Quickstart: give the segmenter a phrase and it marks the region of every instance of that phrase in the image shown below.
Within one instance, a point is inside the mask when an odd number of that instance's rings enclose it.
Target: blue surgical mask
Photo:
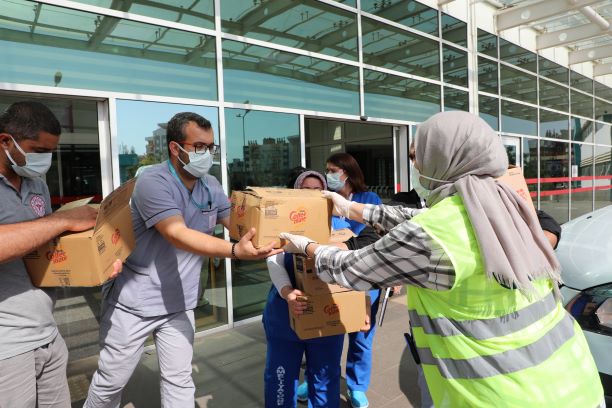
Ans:
[[[184,163],[178,156],[178,160],[183,164],[183,169],[189,173],[196,178],[200,178],[207,175],[213,163],[213,158],[209,150],[202,154],[196,154],[195,152],[187,151],[177,144],[181,150],[187,153],[189,157],[189,163]]]
[[[5,148],[5,153],[11,162],[13,171],[20,176],[28,178],[34,178],[43,176],[50,168],[52,161],[52,153],[26,153],[14,139],[11,135],[11,137],[16,147],[25,158],[26,163],[22,166],[19,166],[11,156],[9,152]]]
[[[339,172],[332,173],[328,173],[327,172],[326,177],[328,188],[331,192],[332,191],[336,192],[342,190],[342,189],[345,185],[345,181],[340,179],[340,177],[342,173],[342,171],[337,171]]]
[[[421,176],[419,171],[415,168],[413,164],[411,164],[410,173],[411,181],[413,189],[414,189],[419,197],[426,200],[430,194],[431,191],[422,186],[420,182],[420,178]]]

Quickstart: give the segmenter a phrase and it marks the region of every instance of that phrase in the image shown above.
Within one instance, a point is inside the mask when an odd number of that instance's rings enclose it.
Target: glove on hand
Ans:
[[[306,247],[309,243],[316,242],[308,237],[283,232],[279,234],[279,238],[289,241],[284,247],[285,252],[293,253],[297,253],[306,255]]]
[[[338,193],[327,191],[322,191],[322,195],[327,199],[331,199],[334,205],[333,214],[339,216],[346,217],[344,218],[349,218],[350,212],[350,207],[352,202],[346,199]]]

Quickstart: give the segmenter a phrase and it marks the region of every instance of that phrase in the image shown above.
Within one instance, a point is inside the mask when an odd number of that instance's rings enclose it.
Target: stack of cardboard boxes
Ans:
[[[323,197],[319,191],[270,188],[251,188],[244,191],[234,191],[231,198],[230,229],[230,237],[238,241],[252,227],[256,227],[257,233],[252,240],[254,246],[261,247],[274,240],[276,248],[286,244],[278,236],[282,231],[305,236],[321,243],[344,242],[352,236],[351,230],[342,230],[331,233],[331,202]],[[369,307],[365,293],[352,291],[337,285],[326,284],[319,279],[314,269],[314,260],[307,258],[294,256],[294,267],[298,289],[305,293],[304,299],[308,304],[304,314],[297,316],[290,315],[290,325],[301,339],[306,339],[359,331],[364,328]]]

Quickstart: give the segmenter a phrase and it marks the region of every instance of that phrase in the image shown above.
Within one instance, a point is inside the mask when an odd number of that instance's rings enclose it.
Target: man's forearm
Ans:
[[[61,218],[51,215],[36,220],[19,223],[0,225],[0,263],[9,261],[20,258],[67,230],[66,222]]]
[[[182,250],[194,253],[202,256],[227,258],[231,257],[231,251],[232,243],[216,237],[185,227],[170,235],[169,239],[174,246]]]

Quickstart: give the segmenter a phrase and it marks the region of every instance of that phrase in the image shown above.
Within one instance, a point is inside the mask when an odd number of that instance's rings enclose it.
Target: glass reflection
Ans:
[[[500,48],[500,58],[501,60],[535,73],[537,65],[537,54],[536,54],[521,47],[502,38],[499,38]]]
[[[571,176],[571,218],[576,218],[593,210],[593,188],[594,184],[593,175],[593,146],[585,144],[577,144],[573,143],[571,146],[572,151]]]
[[[223,31],[233,34],[244,36],[319,53],[352,60],[357,60],[357,29],[356,14],[312,0],[305,0],[298,2],[290,0],[276,0],[272,2],[251,2],[239,0],[225,0],[221,3],[221,15]]]
[[[497,36],[480,29],[477,29],[477,52],[485,54],[497,58]]]
[[[568,116],[549,111],[540,108],[540,137],[562,139],[569,140],[568,121]]]
[[[438,11],[415,0],[361,0],[361,9],[366,12],[373,14],[435,36],[438,36]]]
[[[539,62],[539,74],[549,79],[551,79],[566,85],[568,84],[568,75],[569,71],[568,68],[562,66],[541,56],[538,56]]]
[[[467,24],[464,22],[456,18],[444,13],[441,13],[441,19],[442,37],[443,39],[454,43],[461,46],[467,47]]]
[[[595,181],[595,200],[594,204],[595,210],[612,204],[612,164],[611,160],[612,148],[609,146],[594,146],[595,151],[594,155],[595,169],[594,167]]]
[[[503,100],[502,101],[502,111],[501,130],[504,132],[531,135],[537,135],[537,110],[532,107]]]
[[[606,85],[596,81],[594,81],[594,91],[596,96],[605,99],[609,101],[612,101],[612,88]]]
[[[587,92],[592,95],[593,91],[593,80],[572,70],[570,72],[570,86],[577,89]]]
[[[443,45],[443,63],[444,81],[453,84],[461,86],[468,87],[467,62],[467,52],[449,46]]]
[[[537,209],[538,170],[538,139],[523,138],[522,160],[523,172],[534,205]]]
[[[440,86],[420,81],[364,69],[365,109],[367,116],[420,122],[440,111]]]
[[[358,71],[356,67],[333,62],[234,41],[223,40],[223,55],[225,99],[232,102],[280,106],[287,108],[297,108],[336,113],[359,114],[359,84]]]
[[[378,66],[433,79],[440,79],[439,52],[438,42],[406,31],[389,26],[381,27],[380,23],[372,19],[362,18],[363,61],[367,64]]]
[[[481,95],[480,94],[478,98],[479,108],[479,116],[483,119],[495,130],[499,130],[499,99]]]
[[[573,141],[587,142],[592,143],[594,142],[594,122],[576,117],[571,117],[571,133]]]
[[[0,64],[0,76],[6,82],[160,95],[215,100],[216,96],[215,43],[214,38],[192,33],[59,7],[21,0],[17,0],[4,4],[0,16],[0,28],[3,32],[2,38],[10,38],[10,42],[0,40],[4,60],[17,61],[20,69],[13,69],[11,64]]]
[[[469,112],[469,93],[464,91],[448,87],[444,87],[444,110],[447,111],[459,110]]]
[[[539,96],[540,104],[546,107],[567,112],[569,109],[569,88],[558,85],[550,81],[544,79],[540,79],[539,86],[540,87]]]
[[[589,118],[593,118],[593,98],[589,95],[576,91],[572,89],[571,92],[571,108],[572,114],[580,115]]]
[[[607,122],[612,124],[612,103],[611,103],[595,98],[595,119],[598,120]]]
[[[500,81],[501,95],[507,97],[535,104],[537,103],[537,86],[536,77],[515,69],[500,64]]]
[[[562,223],[567,222],[569,218],[569,143],[544,140],[540,140],[540,208],[555,218],[557,222]]]
[[[490,60],[486,58],[478,57],[478,90],[482,92],[487,92],[495,94],[498,94],[498,76],[497,71],[498,67],[498,63]]]
[[[287,114],[240,109],[225,109],[228,172],[231,190],[241,190],[248,186],[285,186],[289,170],[301,164],[299,126],[299,115]],[[232,284],[234,311],[234,320],[240,320],[261,314],[264,307],[270,285],[270,280],[265,261],[250,261],[232,260]]]
[[[605,124],[597,123],[596,121],[595,126],[595,138],[594,143],[599,144],[610,146],[612,143],[612,126]]]

